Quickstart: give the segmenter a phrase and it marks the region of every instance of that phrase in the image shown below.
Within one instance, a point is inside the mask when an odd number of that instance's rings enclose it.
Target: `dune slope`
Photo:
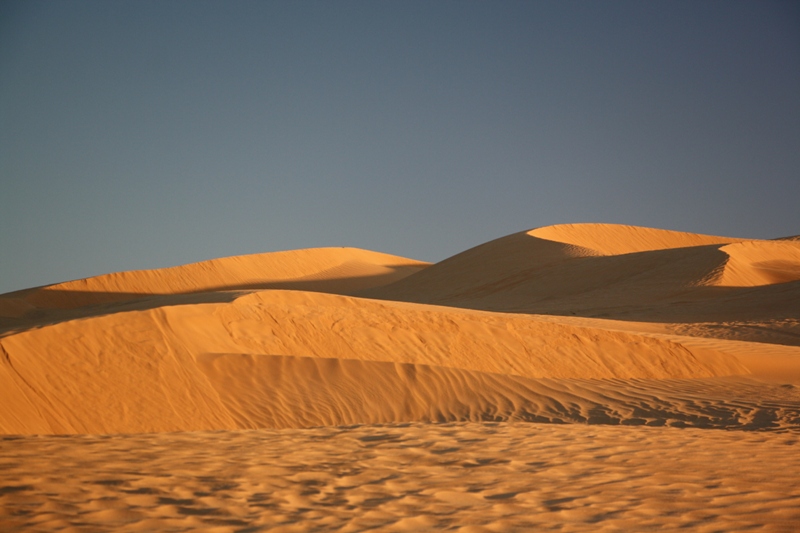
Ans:
[[[154,271],[122,272],[4,295],[7,314],[22,313],[22,318],[7,318],[0,339],[0,431],[7,433],[100,433],[292,427],[365,423],[488,419],[752,428],[791,428],[797,425],[800,354],[791,330],[800,320],[795,295],[799,245],[795,240],[748,241],[626,226],[586,224],[546,227],[492,241],[434,265],[356,249],[316,249],[229,258]],[[692,321],[698,316],[719,316],[741,311],[764,331],[762,340],[774,339],[776,323],[782,328],[782,344],[758,344],[725,332],[744,331],[740,322]],[[725,376],[752,376],[779,381],[771,384]],[[663,325],[675,315],[682,317],[681,324]]]
[[[694,346],[677,336],[649,335],[587,326],[538,316],[506,315],[403,303],[376,301],[318,293],[273,290],[253,292],[229,302],[180,305],[80,319],[29,330],[0,339],[2,399],[0,426],[5,433],[95,433],[279,427],[422,420],[509,419],[587,421],[591,412],[606,413],[607,421],[656,424],[681,419],[675,401],[654,385],[648,397],[653,409],[641,409],[643,398],[612,393],[568,393],[567,389],[586,389],[587,385],[543,385],[540,379],[683,379],[750,374],[750,370],[731,350],[742,343],[731,342],[710,346]],[[787,388],[781,397],[790,403],[768,408],[778,426],[794,425],[795,388]],[[752,400],[743,413],[722,416],[724,424],[747,425],[750,411],[765,408]],[[709,414],[696,413],[687,417],[702,425]],[[765,388],[760,395],[762,404],[775,395]],[[607,390],[632,386],[619,380]]]
[[[0,295],[0,531],[67,531],[443,531],[794,531],[798,522],[800,398],[800,240],[743,240],[615,225],[579,224],[541,228],[491,241],[434,265],[356,249],[319,249],[229,258],[160,270],[112,274]]]
[[[754,241],[606,224],[577,224],[546,227],[507,236],[466,251],[394,283],[361,292],[363,296],[504,312],[573,315],[659,323],[709,323],[718,326],[705,329],[704,333],[725,338],[741,338],[800,345],[800,330],[796,323],[800,298],[800,245],[794,240]],[[746,324],[761,327],[762,335],[741,337],[737,327]],[[765,339],[764,330],[772,330],[774,334]],[[724,323],[735,323],[728,329]]]
[[[0,312],[12,317],[36,308],[71,308],[137,299],[148,296],[228,290],[243,290],[279,288],[339,293],[346,293],[392,282],[426,267],[427,263],[391,255],[352,248],[316,248],[311,249],[228,257],[162,269],[119,272],[0,295]]]

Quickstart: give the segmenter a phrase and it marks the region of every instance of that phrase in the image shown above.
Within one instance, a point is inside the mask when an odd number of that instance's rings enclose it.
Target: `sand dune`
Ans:
[[[0,439],[0,528],[13,530],[108,529],[330,530],[507,531],[554,527],[573,531],[661,529],[791,531],[799,519],[796,440],[800,427],[800,244],[797,239],[748,240],[606,224],[577,224],[537,228],[486,243],[435,264],[351,248],[328,248],[225,258],[166,269],[110,274],[0,295],[0,434],[28,435]],[[106,469],[89,468],[102,456]]]
[[[204,361],[219,354],[238,354],[244,357],[269,359],[271,355],[306,356],[321,359],[351,359],[413,365],[425,365],[532,378],[692,378],[750,374],[750,370],[735,356],[715,347],[687,349],[677,337],[654,336],[565,323],[534,316],[505,315],[402,303],[374,301],[319,293],[275,290],[251,292],[228,303],[186,304],[142,311],[122,312],[64,322],[22,332],[0,339],[0,351],[5,357],[2,378],[3,401],[9,408],[0,413],[0,427],[7,433],[52,432],[56,433],[196,430],[239,427],[220,401],[225,391],[215,390],[201,370]],[[491,402],[482,404],[475,392],[482,387],[443,377],[441,397],[461,394],[478,402],[469,409],[494,411]],[[361,367],[353,379],[371,381],[378,366]],[[433,391],[425,398],[433,404],[417,413],[450,410],[436,405],[437,393]],[[304,407],[311,420],[322,416],[313,411],[332,407],[312,403]],[[298,371],[292,380],[301,381],[308,377]],[[357,418],[340,420],[344,423],[365,422]],[[265,366],[264,375],[275,373]],[[298,420],[297,425],[316,425]]]
[[[237,257],[154,271],[124,272],[13,293],[0,300],[36,308],[27,320],[10,325],[0,339],[1,430],[7,433],[92,433],[232,429],[425,420],[537,419],[581,421],[604,400],[618,422],[668,423],[669,416],[635,417],[634,398],[626,406],[606,394],[599,403],[571,397],[573,415],[556,415],[542,404],[542,379],[605,379],[621,390],[635,386],[629,380],[697,379],[740,375],[800,384],[800,341],[791,335],[800,320],[794,294],[798,281],[785,281],[800,258],[797,241],[746,241],[634,227],[605,225],[568,225],[543,228],[498,239],[426,268],[425,263],[356,249],[321,249]],[[733,337],[728,331],[747,331],[742,322],[666,322],[663,311],[730,313],[736,298],[766,340],[783,333],[782,344],[753,344],[750,333]],[[612,308],[637,320],[588,317],[519,313],[524,306],[569,309]],[[348,289],[367,296],[405,294],[391,301],[333,294]],[[325,401],[306,401],[298,408],[281,396],[292,389],[296,398],[325,397]],[[669,396],[653,384],[654,405],[675,405]],[[450,304],[460,307],[415,303],[410,294]],[[793,414],[769,416],[790,427]],[[563,394],[549,388],[554,404],[564,404]],[[692,305],[682,305],[664,296],[675,293]],[[517,313],[480,311],[492,307],[509,308]],[[740,426],[748,415],[734,415]],[[754,400],[748,409],[761,409]]]
[[[714,326],[703,330],[704,334],[732,339],[763,341],[800,345],[800,329],[795,325],[800,297],[800,249],[796,241],[748,241],[624,226],[593,224],[579,224],[543,228],[504,237],[464,252],[392,284],[361,292],[362,296],[494,311],[609,318],[677,325],[704,323]],[[759,332],[727,325],[746,322],[761,327]]]
[[[732,287],[750,287],[785,283],[800,280],[800,242],[792,240],[785,241],[745,241],[724,246],[719,249],[727,254],[728,258],[724,267],[717,277],[712,280],[713,285]]]
[[[566,224],[542,227],[525,232],[530,236],[591,250],[598,255],[617,255],[640,252],[732,243],[740,241],[737,239],[633,226],[610,224],[588,224]]]
[[[441,299],[458,302],[474,300],[493,295],[497,306],[502,306],[510,291],[529,290],[532,296],[555,296],[561,298],[578,293],[585,294],[588,290],[615,289],[621,293],[620,282],[637,281],[644,285],[657,284],[650,292],[667,284],[683,288],[709,276],[723,263],[725,254],[718,252],[719,246],[737,241],[733,239],[643,228],[602,224],[578,224],[546,227],[514,234],[480,245],[443,261],[403,281],[366,293],[389,299],[424,300],[430,304]],[[674,262],[681,267],[676,271]],[[516,299],[507,306],[516,304]]]
[[[381,253],[352,248],[321,248],[230,257],[162,269],[133,271],[114,273],[9,293],[0,297],[0,310],[15,318],[22,311],[29,311],[31,306],[38,308],[72,308],[134,299],[152,295],[166,295],[212,291],[243,289],[285,288],[338,293],[345,293],[389,283],[426,267],[427,263]]]

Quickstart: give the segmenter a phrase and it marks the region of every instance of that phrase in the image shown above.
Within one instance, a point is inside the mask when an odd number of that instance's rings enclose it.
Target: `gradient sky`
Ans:
[[[769,238],[800,233],[800,3],[759,1],[569,2],[436,1],[292,2],[105,1],[3,2],[0,6],[0,292],[120,270],[163,267],[229,255],[321,246],[353,246],[433,261],[512,232],[558,223],[610,222],[742,237]]]

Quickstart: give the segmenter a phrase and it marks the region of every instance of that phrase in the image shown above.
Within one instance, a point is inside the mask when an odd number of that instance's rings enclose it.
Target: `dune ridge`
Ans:
[[[711,283],[715,285],[726,287],[753,287],[791,282],[800,280],[800,241],[787,240],[783,241],[745,241],[724,246],[719,249],[729,255],[724,267],[717,277]]]
[[[496,239],[434,264],[356,249],[330,248],[233,257],[160,270],[122,272],[0,295],[0,529],[11,531],[416,531],[458,530],[464,533],[545,530],[576,531],[794,531],[800,517],[800,453],[800,243],[796,239],[748,240],[606,224],[575,224],[540,228]]]
[[[366,297],[515,313],[592,317],[674,325],[674,330],[688,323],[716,324],[703,333],[721,338],[773,342],[799,345],[796,328],[792,321],[798,317],[797,302],[800,298],[800,250],[796,241],[744,240],[607,224],[575,224],[546,227],[510,235],[473,248],[396,282],[357,293]],[[762,331],[736,329],[726,325],[744,322],[757,324]]]
[[[169,295],[194,292],[281,287],[330,292],[347,292],[366,288],[394,281],[428,266],[428,263],[361,249],[343,248],[320,248],[227,257],[167,268],[113,273],[0,295],[0,301],[10,316],[32,308],[70,308],[135,299],[150,295]]]
[[[794,294],[800,284],[793,278],[800,248],[796,241],[752,241],[627,226],[580,224],[540,228],[491,241],[434,265],[359,249],[331,248],[241,256],[160,270],[125,272],[10,293],[0,299],[37,308],[26,323],[12,323],[0,335],[0,431],[7,433],[97,433],[231,429],[430,420],[512,419],[666,424],[694,404],[673,400],[658,383],[743,376],[800,382],[800,335],[792,336],[800,321]],[[731,426],[748,427],[748,413],[764,410],[763,427],[794,427],[793,386],[788,385],[780,408],[752,399],[747,409],[723,417]],[[701,309],[718,316],[746,308],[745,320],[670,323],[668,310],[689,315]],[[649,380],[650,400],[609,392],[637,389],[636,380]],[[594,385],[543,385],[548,380],[604,380],[602,395]],[[728,331],[746,331],[745,322],[767,342],[781,334],[782,344],[752,343],[753,332],[733,338]],[[616,415],[592,418],[586,413],[603,405]],[[709,418],[702,409],[687,418],[702,426]],[[617,312],[589,316],[586,307]],[[562,313],[530,314],[541,306]],[[763,384],[762,398],[770,397],[773,385]],[[570,397],[569,386],[585,392]],[[552,410],[565,402],[578,407]]]
[[[716,349],[689,350],[676,338],[666,338],[543,320],[537,317],[495,314],[298,291],[254,291],[227,303],[191,304],[85,318],[30,330],[0,339],[3,359],[0,392],[7,407],[0,415],[0,427],[6,432],[97,432],[190,430],[237,427],[197,364],[213,354],[240,354],[257,357],[275,355],[308,356],[320,359],[345,359],[441,367],[532,378],[677,378],[721,376],[750,373],[736,357]],[[443,396],[456,393],[466,396],[481,387],[462,385],[462,392],[441,391]],[[359,380],[369,381],[375,367],[365,368],[359,374]],[[474,409],[494,409],[478,401]],[[43,357],[56,347],[58,357]],[[104,412],[96,412],[96,405],[105,405]],[[301,374],[292,379],[305,380]]]
[[[530,236],[592,250],[599,255],[617,255],[640,252],[732,243],[740,241],[739,239],[635,226],[595,223],[585,223],[581,224],[564,224],[541,227],[525,232]]]

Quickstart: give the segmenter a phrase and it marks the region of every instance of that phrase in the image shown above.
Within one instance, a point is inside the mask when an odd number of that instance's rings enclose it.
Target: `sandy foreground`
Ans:
[[[159,270],[121,272],[0,295],[0,530],[439,531],[664,531],[799,531],[800,519],[800,239],[756,241],[605,224],[578,224],[540,228],[491,241],[433,265],[400,257],[349,248],[312,249],[227,258]]]
[[[300,429],[105,436],[3,437],[1,454],[0,525],[5,530],[63,530],[178,531],[197,529],[213,531],[536,531],[796,531],[800,518],[800,458],[797,434],[684,429],[488,422],[482,423],[404,424]]]

